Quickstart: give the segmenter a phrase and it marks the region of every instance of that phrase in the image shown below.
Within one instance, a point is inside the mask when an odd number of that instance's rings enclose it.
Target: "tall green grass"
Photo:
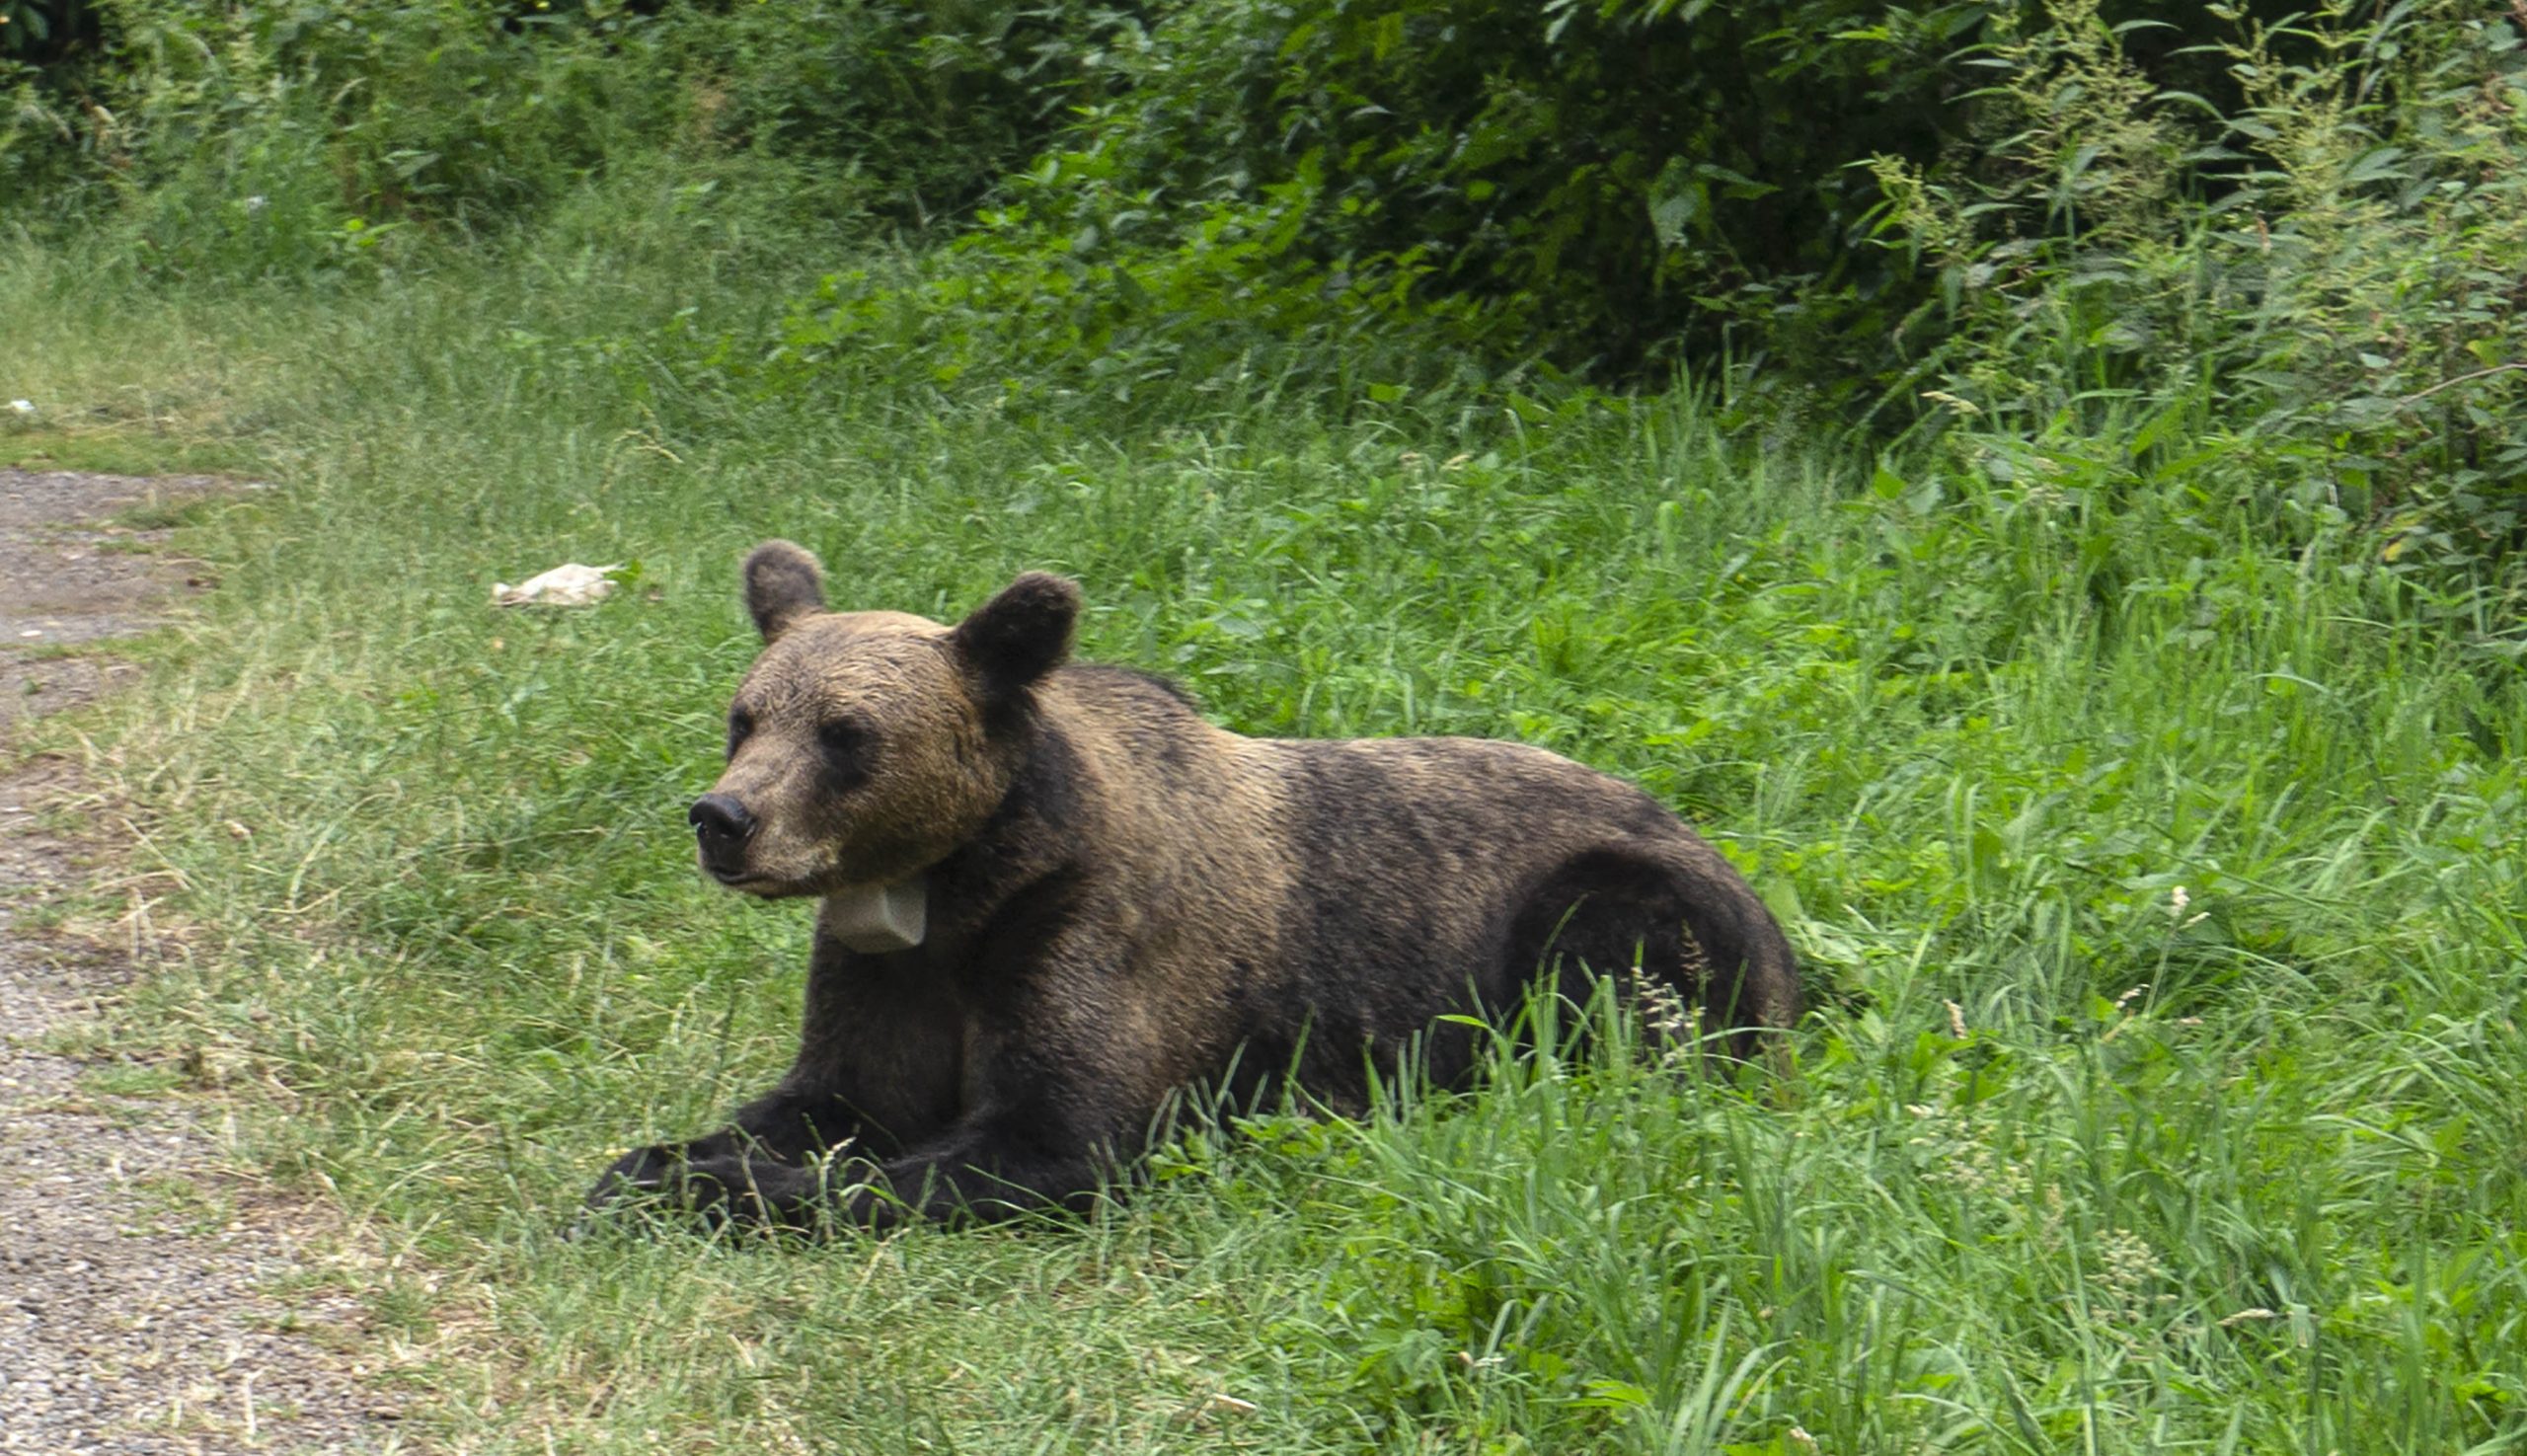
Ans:
[[[54,733],[136,809],[149,914],[188,933],[118,1033],[132,1055],[179,1056],[241,1091],[257,1155],[356,1218],[383,1256],[355,1276],[425,1436],[461,1451],[2497,1451],[2527,1435],[2527,1269],[2520,831],[2527,694],[2455,596],[2380,570],[2373,541],[2322,522],[2284,550],[2217,465],[2217,421],[2128,418],[2026,442],[2004,475],[1736,427],[1709,395],[1502,397],[1471,384],[1327,399],[1262,373],[1142,398],[956,388],[867,361],[821,392],[725,387],[653,347],[679,313],[742,336],[797,292],[774,250],[616,198],[492,256],[430,260],[374,281],[154,296],[98,284],[73,254],[16,251],[0,273],[9,386],[98,438],[207,437],[274,484],[186,528],[223,583],[137,695]],[[1755,1098],[1624,1054],[1511,1057],[1473,1095],[1412,1094],[1361,1124],[1274,1118],[1171,1143],[1141,1192],[1089,1220],[778,1248],[704,1237],[561,1239],[584,1186],[619,1147],[703,1130],[786,1063],[805,956],[805,916],[710,891],[691,874],[680,809],[711,774],[726,694],[751,653],[732,563],[774,533],[819,549],[844,602],[954,616],[1022,568],[1066,571],[1087,586],[1082,653],[1171,672],[1241,731],[1516,735],[1635,778],[1710,829],[1782,911],[1813,976],[1796,1082]],[[495,612],[488,586],[565,560],[633,564],[615,599],[575,615]]]

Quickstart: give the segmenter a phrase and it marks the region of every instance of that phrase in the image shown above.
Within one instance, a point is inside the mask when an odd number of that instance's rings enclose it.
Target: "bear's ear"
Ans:
[[[973,612],[954,630],[951,641],[967,667],[976,675],[987,697],[1002,698],[1024,689],[1067,658],[1082,598],[1078,586],[1069,579],[1033,571],[1022,575]]]
[[[805,550],[785,540],[764,541],[748,555],[742,568],[747,609],[767,646],[800,620],[825,610],[821,571],[816,559]]]

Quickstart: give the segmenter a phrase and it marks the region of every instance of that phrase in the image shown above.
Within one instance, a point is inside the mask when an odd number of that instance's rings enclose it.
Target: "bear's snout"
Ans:
[[[722,880],[743,877],[744,846],[759,827],[759,821],[742,804],[731,796],[714,793],[697,800],[688,811],[688,820],[695,831],[698,849],[706,869]]]

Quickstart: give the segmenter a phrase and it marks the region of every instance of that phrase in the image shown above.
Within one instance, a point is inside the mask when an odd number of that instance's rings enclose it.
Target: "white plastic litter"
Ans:
[[[14,413],[21,416],[31,416],[37,413],[36,407],[31,401],[23,399],[16,399],[9,402],[9,409]]]
[[[616,585],[608,574],[622,569],[620,564],[594,567],[569,562],[538,575],[514,586],[496,582],[493,588],[493,603],[498,606],[543,605],[554,606],[586,606],[602,600]]]

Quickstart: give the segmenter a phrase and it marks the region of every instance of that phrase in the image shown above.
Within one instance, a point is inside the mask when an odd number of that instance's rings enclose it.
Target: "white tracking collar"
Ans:
[[[920,946],[926,935],[927,876],[917,876],[896,884],[857,887],[832,893],[825,898],[823,921],[826,929],[850,951],[868,954],[893,952]]]

